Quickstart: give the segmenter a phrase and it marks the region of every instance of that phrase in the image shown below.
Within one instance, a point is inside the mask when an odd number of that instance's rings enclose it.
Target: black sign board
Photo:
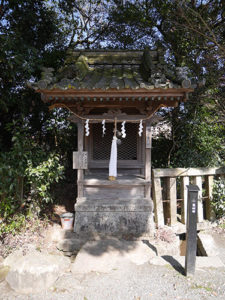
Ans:
[[[185,268],[185,272],[186,276],[190,275],[194,275],[195,269],[196,260],[197,244],[197,225],[198,203],[198,195],[199,189],[197,185],[188,185],[187,187],[188,191],[187,212],[186,233],[186,239],[187,243],[186,247]]]

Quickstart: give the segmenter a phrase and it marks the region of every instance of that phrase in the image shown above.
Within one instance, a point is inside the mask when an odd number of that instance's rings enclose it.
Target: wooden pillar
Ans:
[[[78,169],[77,174],[77,196],[78,198],[82,198],[84,195],[83,186],[84,174],[84,170],[82,169]],[[84,129],[83,122],[81,121],[77,123],[78,139],[78,152],[82,152],[83,151],[84,143],[83,145],[84,137]]]
[[[187,187],[189,184],[189,177],[187,176],[183,176],[185,177],[181,177],[181,198],[183,199],[181,209],[181,222],[184,224],[186,224],[187,220],[187,203],[188,191]]]
[[[170,208],[170,224],[171,226],[176,224],[177,222],[177,198],[176,181],[176,177],[169,177],[165,180],[167,180],[167,199],[171,200],[170,201],[169,204],[170,202],[169,210]]]
[[[202,222],[203,220],[203,210],[202,193],[202,177],[200,176],[195,176],[193,180],[193,183],[199,187],[198,200],[198,222]]]
[[[163,227],[164,225],[164,216],[163,209],[162,194],[161,179],[158,177],[153,177],[153,197],[154,205],[155,221],[158,227]]]
[[[145,196],[146,198],[150,198],[151,196],[151,153],[152,141],[152,137],[151,126],[149,122],[147,122],[146,125],[146,131],[145,138],[146,136],[145,151],[145,178],[146,182],[145,187]]]
[[[206,177],[206,188],[207,192],[206,207],[206,219],[211,221],[215,220],[215,214],[212,207],[211,202],[212,198],[213,186],[213,178],[215,178],[211,175],[207,176]]]

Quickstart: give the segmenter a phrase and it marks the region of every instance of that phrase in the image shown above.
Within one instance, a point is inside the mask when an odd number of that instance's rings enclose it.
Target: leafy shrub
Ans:
[[[13,233],[19,230],[20,227],[23,227],[27,212],[34,212],[38,215],[45,204],[53,201],[50,191],[51,185],[63,178],[64,167],[60,164],[60,156],[54,152],[47,152],[36,143],[29,134],[26,129],[20,127],[14,124],[15,126],[12,141],[12,146],[9,151],[0,153],[0,235],[9,232]]]
[[[216,217],[219,218],[223,217],[225,214],[225,179],[219,178],[218,180],[214,180],[213,193],[212,205],[216,214]]]
[[[10,233],[13,235],[14,235],[19,232],[25,227],[26,223],[26,219],[25,215],[21,213],[18,213],[14,215],[7,218],[7,221],[3,222],[4,221],[0,221],[0,237],[5,234]]]
[[[27,168],[25,172],[28,179],[28,183],[30,184],[31,188],[31,195],[33,204],[38,204],[39,208],[41,208],[42,204],[46,204],[53,201],[52,197],[50,192],[51,184],[58,181],[63,178],[64,171],[64,167],[60,163],[60,156],[54,153],[50,153],[48,158],[35,166],[33,160],[28,160]]]

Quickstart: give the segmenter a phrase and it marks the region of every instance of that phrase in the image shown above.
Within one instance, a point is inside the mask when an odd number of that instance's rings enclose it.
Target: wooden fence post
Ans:
[[[199,187],[198,200],[198,222],[202,222],[203,220],[203,210],[202,193],[202,178],[201,176],[198,176],[194,177],[193,183]]]
[[[181,210],[181,222],[184,224],[186,224],[187,220],[187,200],[188,194],[187,190],[188,191],[187,187],[189,184],[189,177],[185,176],[183,177],[181,177],[181,197],[183,200]]]
[[[162,227],[165,225],[164,222],[163,206],[162,199],[162,191],[161,182],[160,178],[154,177],[153,175],[153,195],[154,207],[155,217],[155,221],[158,227]]]
[[[215,220],[215,214],[212,208],[211,202],[212,198],[213,186],[213,176],[206,176],[206,187],[208,198],[207,196],[206,203],[206,219],[210,220],[211,221]]]
[[[169,203],[170,203],[169,207],[170,211],[170,224],[171,226],[176,224],[177,220],[177,196],[176,181],[176,177],[168,177],[167,180],[167,196],[170,201]]]

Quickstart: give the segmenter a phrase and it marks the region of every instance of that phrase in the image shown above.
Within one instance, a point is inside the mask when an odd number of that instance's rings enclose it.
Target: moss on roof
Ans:
[[[169,69],[168,65],[165,62],[163,53],[159,50],[154,52],[147,49],[143,51],[108,51],[104,50],[94,51],[69,51],[64,65],[57,72],[50,68],[43,68],[42,77],[38,82],[34,84],[34,88],[43,90],[62,89],[62,90],[73,89],[85,89],[89,90],[100,89],[105,90],[110,89],[136,89],[143,88],[148,89],[159,88],[163,89],[176,88],[191,88],[191,82],[188,78],[187,73],[187,69],[183,68],[176,70]]]

